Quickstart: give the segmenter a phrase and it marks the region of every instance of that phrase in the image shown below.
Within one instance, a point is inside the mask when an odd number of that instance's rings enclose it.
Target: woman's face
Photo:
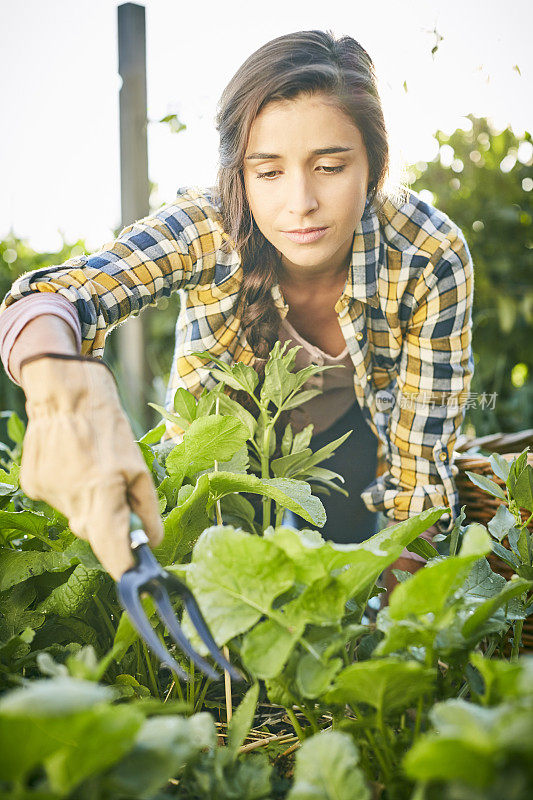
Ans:
[[[368,186],[368,160],[361,132],[327,95],[315,94],[311,96],[302,94],[294,99],[272,102],[263,109],[252,124],[244,162],[244,182],[249,205],[257,227],[280,253],[282,266],[289,278],[295,279],[334,275],[344,271],[350,259],[354,231],[363,214]],[[293,233],[310,228],[306,234]]]

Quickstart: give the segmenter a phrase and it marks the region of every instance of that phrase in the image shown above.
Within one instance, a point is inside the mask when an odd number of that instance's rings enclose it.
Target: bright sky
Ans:
[[[404,164],[431,159],[435,154],[434,130],[454,131],[468,112],[490,117],[500,129],[510,124],[516,132],[533,129],[530,102],[533,73],[532,0],[425,0],[365,2],[358,0],[270,0],[258,3],[235,0],[203,0],[193,3],[176,0],[146,0],[148,116],[151,121],[176,112],[188,130],[174,135],[163,124],[149,124],[149,178],[158,184],[157,205],[173,200],[177,187],[191,184],[212,186],[216,175],[218,136],[213,123],[218,97],[237,68],[255,49],[274,37],[298,30],[318,28],[353,36],[366,48],[376,65],[393,152]],[[70,242],[82,236],[93,251],[112,238],[112,229],[120,224],[117,16],[117,0],[0,0],[0,24],[3,31],[0,53],[0,95],[3,120],[0,126],[0,238],[11,229],[37,249],[59,249],[61,231]],[[434,27],[444,37],[433,59]]]

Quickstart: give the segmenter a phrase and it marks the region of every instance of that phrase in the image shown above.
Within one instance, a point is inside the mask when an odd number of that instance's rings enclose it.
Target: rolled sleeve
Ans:
[[[70,302],[76,310],[81,328],[81,353],[102,358],[106,334],[129,317],[138,315],[144,307],[156,305],[158,300],[177,290],[195,285],[199,282],[205,262],[212,263],[204,256],[215,253],[223,238],[219,222],[185,192],[173,203],[154,214],[125,227],[117,238],[92,255],[75,257],[60,265],[43,268],[25,273],[14,282],[0,305],[0,315],[21,298],[39,292],[57,293]]]

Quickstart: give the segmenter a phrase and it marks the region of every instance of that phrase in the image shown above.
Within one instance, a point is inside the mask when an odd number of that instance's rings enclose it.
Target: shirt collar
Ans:
[[[379,307],[377,276],[380,250],[380,230],[379,221],[376,209],[367,197],[364,211],[361,219],[355,231],[353,240],[351,265],[343,295],[366,303],[374,307]]]

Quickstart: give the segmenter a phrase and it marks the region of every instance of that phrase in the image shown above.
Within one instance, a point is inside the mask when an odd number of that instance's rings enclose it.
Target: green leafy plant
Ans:
[[[485,492],[502,501],[494,517],[488,524],[488,529],[492,537],[492,551],[513,569],[517,587],[521,585],[520,578],[533,581],[533,537],[528,527],[533,519],[533,467],[527,463],[529,448],[525,448],[520,455],[510,462],[501,455],[496,453],[492,454],[489,459],[494,474],[505,483],[505,491],[496,482],[485,476],[466,472],[471,481]],[[512,658],[517,659],[524,620],[521,616],[515,621]],[[529,584],[525,585],[522,595],[523,601],[527,602]],[[522,509],[529,513],[524,521],[522,518]],[[502,543],[505,538],[508,542],[509,548],[505,547]]]
[[[533,426],[533,363],[531,347],[531,325],[533,321],[533,289],[530,266],[533,228],[533,157],[531,131],[518,132],[509,127],[498,129],[491,120],[470,114],[465,118],[462,126],[450,133],[439,130],[433,135],[437,146],[436,156],[430,162],[418,162],[409,168],[408,179],[416,191],[429,194],[429,201],[443,211],[462,229],[470,249],[475,267],[475,283],[472,333],[475,368],[469,401],[466,406],[466,423],[479,436],[500,431],[519,431]]]
[[[26,498],[18,482],[24,427],[19,417],[7,417],[13,447],[5,446],[0,481],[0,688],[0,735],[5,736],[0,796],[75,800],[180,797],[242,800],[325,797],[398,800],[463,797],[483,793],[499,762],[495,746],[480,746],[476,727],[487,721],[516,785],[516,800],[528,774],[519,761],[526,749],[511,744],[512,727],[529,734],[525,719],[530,703],[522,661],[502,659],[505,636],[530,613],[531,576],[520,514],[528,507],[530,479],[523,454],[507,467],[505,504],[488,526],[464,525],[464,509],[440,552],[419,536],[449,509],[438,506],[383,530],[360,544],[343,545],[325,541],[318,531],[326,519],[322,503],[312,490],[342,490],[340,476],[319,466],[349,434],[312,454],[310,429],[294,434],[290,425],[280,426],[281,414],[310,398],[304,385],[313,371],[292,372],[295,352],[276,346],[267,364],[261,389],[251,367],[215,362],[213,373],[220,383],[197,399],[181,388],[176,391],[173,411],[153,406],[184,430],[182,442],[159,442],[166,425],[161,422],[139,439],[139,445],[156,486],[166,536],[155,556],[190,585],[220,646],[228,645],[232,660],[245,671],[251,686],[233,691],[239,702],[221,747],[212,715],[225,717],[222,687],[200,676],[182,653],[170,648],[191,677],[186,685],[162,672],[118,605],[114,584],[85,543],[73,536],[64,517],[45,503]],[[261,753],[247,742],[265,704],[299,740],[294,773],[279,774],[281,753],[265,723]],[[406,548],[427,558],[427,565],[414,575],[397,572],[400,583],[373,623],[367,615],[369,601],[382,593],[378,577]],[[517,574],[510,582],[493,572],[485,556],[510,533],[516,548]],[[464,745],[466,752],[481,752],[480,780],[464,778],[459,763],[445,771],[439,763]],[[226,394],[236,388],[249,393],[257,417]],[[310,528],[298,531],[283,522],[287,508],[305,519]],[[166,636],[149,596],[142,600],[158,636]],[[203,649],[184,613],[182,626],[199,650]],[[442,732],[441,724],[455,715],[456,728]]]

